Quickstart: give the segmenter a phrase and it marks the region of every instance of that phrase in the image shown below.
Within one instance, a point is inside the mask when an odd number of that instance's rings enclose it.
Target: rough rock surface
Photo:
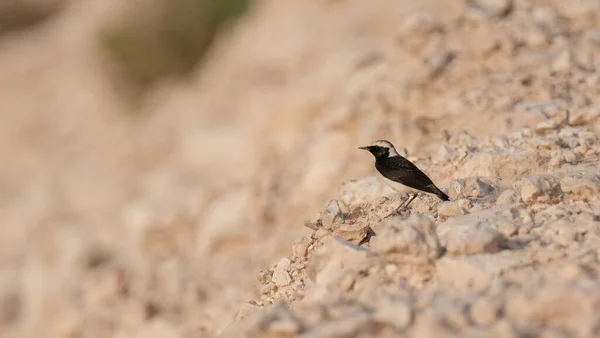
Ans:
[[[600,123],[600,6],[596,0],[434,0],[258,1],[248,16],[218,38],[213,52],[187,81],[168,80],[151,90],[135,112],[120,98],[118,79],[97,42],[99,29],[120,14],[122,1],[27,0],[31,5],[61,3],[60,9],[38,25],[0,35],[0,331],[3,337],[206,337],[222,333],[227,337],[454,336],[526,337],[537,336],[598,337],[599,325],[600,174],[598,170]],[[372,156],[356,149],[377,139],[390,139],[454,199],[446,204],[426,195],[412,202],[410,215],[388,216],[402,200],[375,176]]]
[[[262,297],[249,303],[230,330],[225,332],[225,337],[282,337],[290,335],[303,337],[376,336],[406,335],[420,337],[468,336],[517,337],[526,332],[530,334],[593,337],[599,334],[600,274],[600,222],[597,211],[600,207],[597,191],[600,186],[600,173],[596,161],[600,159],[600,139],[594,138],[590,143],[591,156],[574,166],[566,163],[557,165],[543,164],[548,169],[521,178],[512,175],[492,177],[487,184],[478,178],[452,180],[458,200],[441,203],[430,196],[415,200],[410,215],[389,214],[401,200],[401,196],[366,198],[359,203],[353,203],[332,227],[326,227],[332,208],[339,215],[338,201],[332,201],[317,221],[307,223],[314,231],[293,244],[293,255],[285,258],[286,276],[292,276],[291,281],[279,282],[280,263],[260,274]],[[565,131],[560,128],[540,136],[527,130],[507,136],[504,140],[513,147],[506,157],[526,151],[535,144],[552,139],[557,143],[532,153],[540,160],[587,129]],[[481,150],[490,153],[506,151],[506,146],[486,144],[485,138],[472,138],[466,160],[479,157]],[[351,183],[357,190],[353,196],[368,195],[378,183],[368,177]],[[520,191],[522,199],[512,204],[496,204],[496,200],[507,191]],[[351,243],[342,239],[339,232],[343,228],[356,230]],[[462,212],[439,214],[444,205],[460,205]],[[464,142],[449,142],[445,146],[450,153],[456,153]],[[527,163],[517,164],[513,170],[528,171]],[[439,163],[439,172],[456,164]],[[347,184],[339,196],[349,196]]]

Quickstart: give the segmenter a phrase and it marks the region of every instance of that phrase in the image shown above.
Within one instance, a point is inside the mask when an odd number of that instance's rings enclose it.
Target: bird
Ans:
[[[421,171],[418,167],[398,153],[392,143],[386,140],[377,140],[368,146],[358,147],[358,149],[369,151],[376,158],[375,166],[384,182],[397,192],[409,194],[407,198],[395,211],[406,210],[410,204],[421,192],[437,196],[441,201],[450,201],[448,195],[439,189],[426,174]]]

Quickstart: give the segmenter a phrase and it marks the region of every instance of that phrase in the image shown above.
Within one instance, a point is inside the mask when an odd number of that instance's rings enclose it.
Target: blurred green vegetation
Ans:
[[[251,0],[155,0],[139,3],[135,10],[102,32],[101,42],[111,58],[115,61],[121,76],[138,91],[142,91],[159,79],[166,77],[176,77],[188,75],[209,49],[219,29],[241,15],[249,8]]]

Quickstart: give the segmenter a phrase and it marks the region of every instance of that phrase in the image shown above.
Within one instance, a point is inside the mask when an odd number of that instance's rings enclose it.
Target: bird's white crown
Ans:
[[[386,140],[377,140],[370,145],[372,146],[376,146],[389,149],[389,154],[388,156],[390,157],[399,155],[394,146],[392,143]]]

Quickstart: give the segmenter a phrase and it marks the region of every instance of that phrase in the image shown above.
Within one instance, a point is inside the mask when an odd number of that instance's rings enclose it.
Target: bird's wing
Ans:
[[[376,163],[377,168],[383,176],[389,179],[400,183],[414,189],[437,194],[437,189],[431,179],[412,163],[406,159],[400,156],[397,156],[388,158],[383,161]]]

